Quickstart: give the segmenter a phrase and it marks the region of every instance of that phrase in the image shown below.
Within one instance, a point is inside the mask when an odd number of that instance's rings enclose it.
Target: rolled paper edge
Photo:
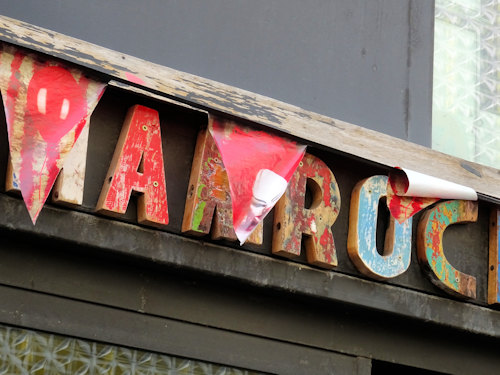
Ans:
[[[405,168],[395,167],[398,170],[402,171],[408,182],[408,187],[405,192],[398,191],[397,195],[402,196],[406,196],[428,198],[453,199],[459,199],[476,201],[478,198],[476,191],[472,188],[435,177],[410,170]],[[390,173],[388,178],[391,184],[391,178],[395,179],[402,178],[401,173]],[[392,180],[393,185],[395,185],[397,181]]]

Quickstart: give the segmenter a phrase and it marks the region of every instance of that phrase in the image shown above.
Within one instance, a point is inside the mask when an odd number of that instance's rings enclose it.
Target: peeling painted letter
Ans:
[[[182,231],[197,236],[205,235],[212,231],[212,239],[226,239],[236,241],[236,236],[233,227],[233,211],[227,174],[220,154],[213,138],[208,130],[202,129],[198,136],[191,172],[182,226]],[[248,243],[262,244],[263,232],[263,227],[261,222],[248,239]]]
[[[305,236],[305,246],[308,262],[321,267],[329,269],[337,266],[337,257],[331,227],[336,220],[340,209],[340,193],[334,175],[324,162],[312,155],[306,154],[293,176],[285,193],[275,206],[272,250],[274,254],[290,258],[299,257],[301,250],[302,235]],[[311,202],[306,209],[306,191],[307,187],[311,194]]]
[[[99,212],[112,216],[125,213],[132,191],[140,193],[137,204],[137,217],[139,223],[155,226],[168,225],[168,210],[165,177],[159,116],[157,111],[140,105],[135,105],[129,109],[125,120],[97,206]]]
[[[419,262],[426,273],[434,284],[447,292],[461,297],[474,299],[476,296],[476,278],[470,275],[464,274],[453,267],[447,260],[444,253],[442,241],[445,229],[450,225],[457,223],[476,222],[478,215],[478,202],[458,200],[453,200],[440,203],[425,213],[420,220],[418,228],[417,249]]]
[[[348,241],[348,253],[350,258],[361,273],[375,279],[387,279],[395,277],[405,272],[409,267],[411,256],[412,217],[400,224],[396,221],[393,216],[389,214],[389,222],[385,237],[383,256],[378,252],[376,242],[378,208],[380,199],[387,195],[387,176],[377,175],[361,181],[355,186],[351,196]]]

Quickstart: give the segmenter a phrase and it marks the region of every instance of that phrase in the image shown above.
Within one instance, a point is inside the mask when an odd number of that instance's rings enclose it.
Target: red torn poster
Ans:
[[[0,87],[6,115],[10,153],[14,176],[19,182],[19,187],[33,223],[35,223],[59,172],[63,166],[66,157],[73,147],[107,85],[90,79],[77,69],[71,69],[56,61],[44,59],[7,45],[1,45],[0,56]]]
[[[404,186],[401,181],[389,179],[387,186],[387,198],[386,196],[387,205],[392,216],[401,224],[425,208],[438,201],[439,201],[439,198],[434,198],[412,197],[400,195],[404,190]]]
[[[387,205],[392,216],[400,223],[402,223],[423,209],[442,199],[452,199],[477,200],[477,193],[471,188],[410,170],[397,167],[389,174],[387,190]]]
[[[273,207],[286,190],[288,183],[303,157],[306,147],[288,139],[239,125],[232,121],[210,117],[210,130],[220,152],[228,176],[233,210],[233,225],[238,239],[242,245],[255,228]]]

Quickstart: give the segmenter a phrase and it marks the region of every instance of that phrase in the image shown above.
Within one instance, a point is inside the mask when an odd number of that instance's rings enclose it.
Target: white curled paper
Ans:
[[[397,167],[389,174],[389,179],[393,182],[392,185],[402,187],[393,192],[399,196],[418,197],[432,198],[449,199],[477,200],[478,198],[475,190],[469,187],[417,172],[404,168]]]

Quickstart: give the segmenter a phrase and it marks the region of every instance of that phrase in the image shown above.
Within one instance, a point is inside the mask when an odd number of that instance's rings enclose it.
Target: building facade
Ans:
[[[33,225],[9,168],[8,111],[0,116],[0,187],[1,260],[0,265],[0,374],[380,374],[392,370],[407,373],[496,374],[499,370],[500,316],[498,290],[498,170],[431,150],[433,3],[410,1],[336,2],[315,7],[294,1],[288,8],[278,2],[251,8],[222,2],[152,4],[144,11],[125,1],[125,13],[116,5],[77,4],[71,9],[54,2],[41,9],[13,4],[4,7],[6,16],[0,17],[0,37],[3,52],[12,48],[39,61],[61,64],[107,86],[90,118],[82,201],[74,204],[52,194]],[[207,175],[203,168],[206,127],[216,117],[306,144],[308,157],[334,176],[336,210],[327,213],[332,241],[328,248],[337,261],[315,262],[309,242],[316,235],[306,229],[285,236],[301,243],[298,254],[276,252],[277,214],[272,211],[264,221],[261,243],[238,244],[231,235],[215,235],[215,229],[226,217],[213,189],[198,198],[215,208],[202,214],[209,227],[199,231],[185,222],[190,198],[205,187],[193,178]],[[104,186],[112,180],[113,155],[123,147],[120,136],[130,110],[138,106],[158,112],[168,204],[168,224],[159,227],[141,219],[141,191],[126,202],[126,212],[108,214],[99,200]],[[450,201],[450,210],[464,215],[440,220],[429,214],[449,209],[442,200],[409,219],[409,236],[402,238],[390,231],[396,225],[385,205],[384,192],[372,199],[376,208],[366,206],[356,193],[371,179],[386,181],[396,165],[473,188],[479,195],[478,202]],[[389,258],[398,246],[410,256],[408,266],[396,276],[387,268],[369,273],[352,253],[360,233],[354,231],[366,211],[376,213],[366,235],[373,236],[376,260]],[[315,210],[327,191],[308,174],[300,204],[306,215]],[[445,271],[419,256],[428,234],[436,235],[443,269],[456,271],[450,287]],[[315,35],[299,15],[329,33],[329,37]],[[42,29],[39,16],[70,31]],[[130,26],[137,35],[123,38],[116,37]],[[134,172],[147,174],[143,160]],[[305,225],[292,215],[292,228]],[[144,21],[144,31],[131,23]],[[329,10],[336,22],[327,22]],[[10,94],[3,90],[4,106]],[[435,229],[432,220],[444,227]]]

